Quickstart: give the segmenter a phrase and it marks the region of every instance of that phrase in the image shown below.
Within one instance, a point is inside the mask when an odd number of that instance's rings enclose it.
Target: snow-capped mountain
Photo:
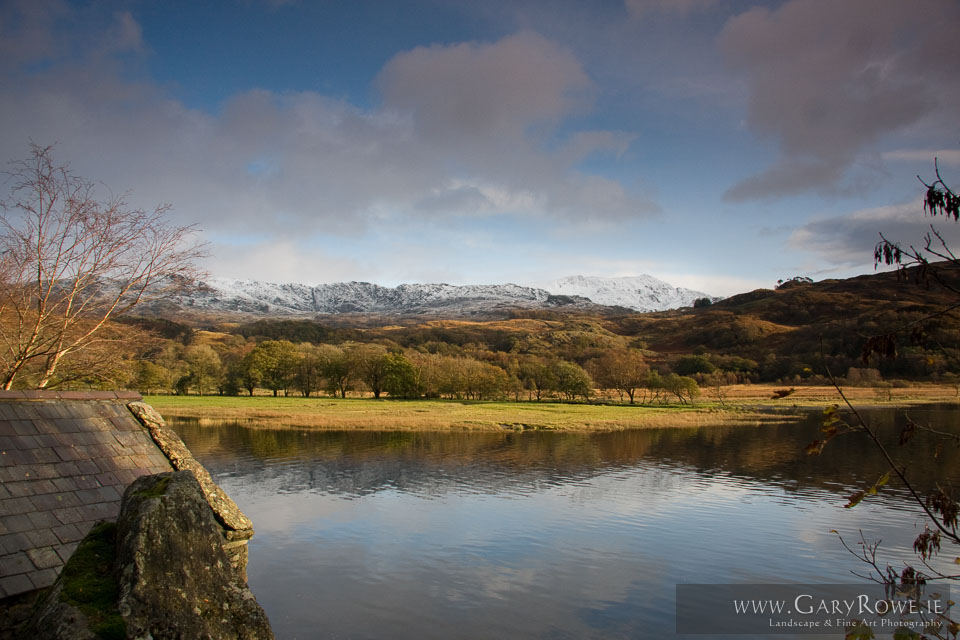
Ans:
[[[582,296],[599,305],[624,307],[642,312],[659,311],[690,306],[699,298],[715,298],[703,292],[675,287],[663,281],[648,275],[625,277],[610,277],[571,276],[540,285],[544,289],[555,295]]]
[[[290,283],[286,284],[217,278],[204,282],[195,290],[171,301],[176,308],[201,312],[220,312],[262,315],[291,315],[364,313],[394,315],[428,315],[452,317],[482,316],[501,313],[511,309],[539,309],[596,310],[602,306],[616,306],[642,311],[654,311],[692,305],[695,299],[709,296],[701,292],[677,288],[650,276],[623,278],[604,278],[573,276],[538,287],[510,284],[494,285],[403,284],[394,288],[363,282],[346,282],[313,286]]]
[[[418,314],[453,316],[467,316],[484,315],[518,308],[539,309],[555,308],[576,309],[589,309],[597,306],[585,298],[565,295],[556,296],[542,289],[511,284],[493,285],[405,284],[392,288],[364,282],[348,282],[311,286],[299,284],[283,284],[215,278],[205,282],[196,290],[173,301],[179,307],[196,311],[215,312],[232,312],[275,315],[370,313],[405,315]]]

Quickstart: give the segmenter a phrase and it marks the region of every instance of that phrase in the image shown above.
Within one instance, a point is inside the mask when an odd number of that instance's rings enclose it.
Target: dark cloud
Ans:
[[[960,225],[954,222],[924,215],[921,201],[860,211],[848,215],[812,221],[795,230],[788,241],[791,247],[820,254],[823,260],[833,265],[861,267],[872,264],[874,249],[881,236],[904,247],[913,246],[920,250],[924,245],[924,237],[931,232],[931,223],[953,249],[960,248]]]
[[[730,201],[838,188],[857,158],[894,133],[921,126],[954,131],[960,86],[955,64],[960,57],[960,4],[952,0],[919,0],[911,3],[868,0],[791,0],[777,9],[754,8],[730,20],[720,36],[720,47],[734,69],[745,79],[748,96],[747,126],[757,135],[776,141],[781,158],[769,169],[732,187],[725,195]]]

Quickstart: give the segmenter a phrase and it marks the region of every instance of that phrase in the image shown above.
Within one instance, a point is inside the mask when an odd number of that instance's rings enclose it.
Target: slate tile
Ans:
[[[51,512],[46,510],[42,511],[37,511],[29,513],[26,515],[37,530],[44,529],[49,529],[60,525],[61,524]]]
[[[25,455],[29,452],[15,447],[12,448],[0,451],[0,467],[8,467],[23,466],[31,463],[29,456]]]
[[[83,515],[77,507],[68,507],[66,508],[54,509],[52,512],[59,521],[65,525],[75,524],[81,522],[85,519]],[[54,531],[56,534],[56,527]]]
[[[31,466],[31,473],[27,474],[31,477],[39,479],[52,479],[60,476],[53,464],[40,464]]]
[[[34,436],[41,447],[48,448],[53,448],[60,445],[58,440],[51,434],[42,434]]]
[[[0,536],[0,555],[10,555],[34,547],[29,536],[30,531],[24,533],[14,533]]]
[[[45,528],[34,531],[29,531],[22,534],[16,534],[25,536],[29,542],[29,546],[24,548],[52,547],[60,544],[59,540],[52,532],[49,528]]]
[[[10,576],[11,575],[22,574],[34,570],[34,567],[26,553],[21,551],[10,555],[0,556],[0,575]]]
[[[55,467],[58,473],[61,477],[67,477],[82,474],[76,463],[72,462],[60,462],[55,465]]]
[[[12,497],[28,497],[35,494],[35,492],[33,488],[37,481],[24,481],[10,482],[3,485]]]
[[[59,445],[52,448],[61,461],[77,461],[80,457],[77,452],[75,447]]]
[[[63,429],[58,425],[52,421],[40,419],[33,419],[33,423],[37,431],[37,433],[47,435],[55,435],[63,432]]]
[[[36,589],[42,589],[48,587],[54,583],[58,575],[58,570],[61,565],[56,566],[58,567],[45,569],[38,571],[31,572],[28,576]]]
[[[77,460],[76,465],[78,470],[81,475],[95,475],[101,473],[102,471],[96,463],[88,459],[83,460]]]
[[[48,511],[62,508],[80,506],[82,503],[79,498],[72,492],[61,492],[57,493],[45,494],[31,497],[30,500],[37,511]]]
[[[13,576],[0,577],[0,598],[7,597],[34,590],[33,582],[24,574],[20,574]]]
[[[47,547],[31,549],[26,552],[27,555],[37,569],[46,569],[58,566],[61,564],[60,558],[51,545]]]
[[[8,533],[21,533],[27,531],[32,530],[34,527],[28,516],[24,514],[17,514],[15,515],[6,515],[0,516],[0,523]]]
[[[75,476],[72,478],[77,490],[96,488],[101,486],[100,482],[92,475],[83,475],[79,476]]]
[[[30,435],[17,435],[12,437],[13,443],[13,449],[22,450],[26,450],[36,448],[40,445],[35,437]]]
[[[101,472],[107,472],[116,470],[120,467],[117,461],[112,457],[105,457],[103,458],[98,458],[96,461],[97,466],[100,468]]]
[[[36,510],[29,497],[14,497],[0,501],[0,514],[7,516],[25,513]]]
[[[102,486],[114,485],[119,484],[119,481],[113,472],[106,472],[97,475],[96,477]]]
[[[52,448],[42,447],[37,448],[22,452],[27,464],[35,464],[56,463],[60,462],[60,459]]]
[[[11,497],[12,493],[11,495],[8,490],[7,485],[3,484],[0,484],[0,500]]]
[[[10,422],[10,424],[13,428],[16,434],[22,436],[36,436],[39,432],[37,428],[31,420],[15,420]]]
[[[86,535],[76,526],[73,524],[66,524],[51,530],[63,544],[65,544],[79,541]]]
[[[15,409],[15,404],[8,402],[0,402],[0,420],[7,421],[18,419],[19,416]]]
[[[82,506],[77,509],[82,516],[82,521],[114,520],[119,515],[120,507],[120,501],[106,503],[100,503]]]
[[[119,482],[115,487],[125,487],[131,483],[139,475],[136,474],[134,469],[122,469],[113,473]]]

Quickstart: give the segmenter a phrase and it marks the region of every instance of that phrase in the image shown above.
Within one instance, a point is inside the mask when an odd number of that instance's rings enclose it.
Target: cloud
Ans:
[[[915,162],[927,163],[933,168],[934,158],[941,166],[945,165],[960,166],[960,149],[901,149],[885,152],[881,154],[882,159],[890,161]]]
[[[815,220],[800,227],[793,232],[788,241],[789,248],[810,251],[821,255],[822,259],[830,264],[839,266],[860,267],[872,265],[874,249],[882,233],[885,238],[904,247],[913,246],[920,250],[924,245],[924,236],[930,233],[931,223],[953,249],[960,247],[960,226],[953,222],[924,215],[922,202],[918,200],[908,203],[861,210],[846,215]]]
[[[555,124],[567,115],[588,109],[590,82],[578,60],[569,52],[533,32],[523,32],[492,43],[464,43],[446,46],[419,47],[397,55],[386,64],[376,80],[386,108],[412,114],[419,133],[430,139],[457,144],[465,140],[478,142],[489,136],[499,139],[526,134],[528,129],[539,124]]]
[[[895,133],[925,127],[931,136],[940,131],[953,131],[960,86],[955,70],[955,61],[960,58],[960,40],[954,36],[960,23],[960,6],[952,0],[922,0],[910,3],[885,3],[880,11],[873,0],[849,0],[839,3],[828,0],[791,0],[775,10],[757,7],[729,20],[720,36],[719,45],[733,69],[741,75],[746,84],[748,108],[747,125],[756,135],[775,141],[781,156],[770,168],[733,186],[725,196],[732,201],[840,188],[859,155],[869,151]]]
[[[631,18],[638,19],[656,13],[684,16],[707,9],[715,4],[715,0],[625,0],[625,7]]]
[[[633,139],[631,133],[609,131],[561,132],[561,125],[591,108],[591,82],[572,53],[533,32],[524,32],[493,42],[417,48],[394,56],[376,77],[383,103],[366,108],[312,91],[282,93],[254,89],[230,97],[216,113],[191,109],[151,82],[132,82],[122,63],[138,68],[145,48],[140,27],[128,12],[103,17],[97,28],[77,34],[65,27],[55,12],[23,19],[18,37],[35,33],[40,46],[30,58],[45,57],[49,65],[8,69],[0,83],[0,155],[9,160],[25,156],[30,138],[41,144],[56,143],[56,158],[70,161],[75,171],[120,191],[130,189],[134,205],[146,207],[169,201],[181,223],[196,223],[213,236],[226,233],[259,233],[265,238],[293,241],[319,234],[361,235],[370,229],[421,218],[450,221],[463,216],[519,215],[552,218],[574,223],[643,217],[658,209],[649,198],[616,181],[582,172],[577,165],[592,153],[622,154]],[[80,48],[86,52],[79,58],[65,52]]]

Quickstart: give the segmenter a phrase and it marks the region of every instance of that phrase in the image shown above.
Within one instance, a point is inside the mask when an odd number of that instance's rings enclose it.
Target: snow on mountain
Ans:
[[[203,312],[228,312],[264,315],[288,315],[366,313],[393,315],[480,316],[512,309],[596,309],[598,305],[623,307],[640,311],[662,310],[692,305],[697,298],[710,297],[704,293],[675,287],[650,276],[611,278],[571,276],[540,287],[523,286],[512,284],[494,285],[403,284],[394,288],[363,282],[345,282],[313,286],[291,283],[286,284],[218,278],[207,280],[196,290],[173,301],[176,307]]]
[[[624,307],[642,312],[659,311],[690,306],[699,298],[716,299],[705,293],[688,289],[675,287],[663,281],[648,275],[626,277],[611,277],[571,276],[540,285],[544,289],[556,295],[583,296],[600,305]]]
[[[299,284],[283,284],[215,278],[202,283],[198,290],[182,296],[175,301],[177,305],[192,310],[279,315],[300,314],[376,313],[387,314],[424,314],[458,316],[481,315],[513,308],[591,308],[597,306],[584,298],[553,295],[544,290],[512,284],[496,285],[404,284],[392,288],[364,282],[348,282],[311,286]]]

